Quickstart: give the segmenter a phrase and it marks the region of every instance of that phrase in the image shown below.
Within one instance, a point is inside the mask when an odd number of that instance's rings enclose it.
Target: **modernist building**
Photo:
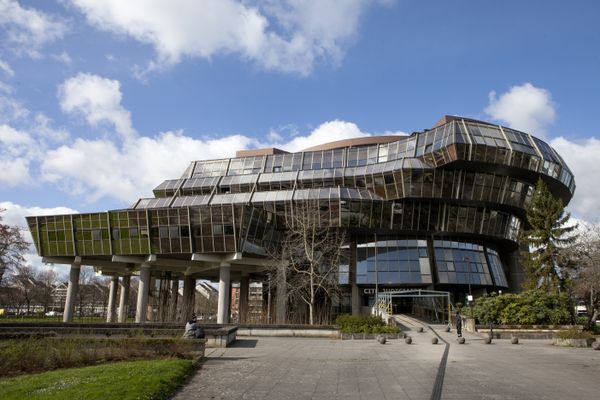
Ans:
[[[285,225],[297,203],[312,199],[319,201],[319,216],[322,224],[347,230],[347,262],[340,266],[339,281],[346,286],[353,312],[368,303],[374,288],[424,288],[448,291],[459,297],[468,290],[481,291],[519,288],[520,272],[517,257],[517,237],[524,224],[524,206],[530,201],[536,181],[541,178],[553,194],[568,203],[576,189],[573,175],[559,154],[546,143],[527,133],[466,118],[445,116],[432,128],[406,136],[383,136],[337,141],[294,153],[271,149],[241,151],[232,159],[193,161],[178,179],[164,181],[154,189],[154,197],[139,199],[127,209],[87,214],[29,217],[28,222],[38,253],[48,262],[71,264],[71,281],[66,305],[65,320],[70,318],[80,265],[93,265],[104,274],[113,275],[112,305],[116,304],[117,277],[122,276],[121,284],[128,287],[130,274],[140,275],[140,286],[137,307],[137,321],[143,321],[150,279],[184,279],[184,296],[191,296],[194,279],[219,279],[218,322],[227,322],[231,279],[240,282],[240,313],[246,309],[250,279],[260,279],[268,260],[265,249]]]

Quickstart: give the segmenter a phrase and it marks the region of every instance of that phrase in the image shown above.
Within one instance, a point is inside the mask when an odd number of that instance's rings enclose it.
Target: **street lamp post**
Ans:
[[[472,320],[473,318],[473,310],[472,306],[473,298],[471,288],[471,275],[470,260],[469,256],[464,256],[463,259],[467,264],[468,285],[469,293],[468,298],[467,298],[470,310],[471,316]]]
[[[463,259],[467,264],[467,265],[468,285],[470,301],[472,301],[471,281],[471,276],[470,259],[468,256],[464,256]]]

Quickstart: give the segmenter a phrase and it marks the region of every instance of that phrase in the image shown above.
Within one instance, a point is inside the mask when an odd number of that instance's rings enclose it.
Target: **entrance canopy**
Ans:
[[[397,290],[378,292],[376,294],[376,306],[379,312],[385,313],[389,315],[393,315],[393,299],[400,298],[411,298],[424,299],[431,298],[433,309],[437,317],[437,312],[438,312],[435,299],[438,298],[442,300],[447,299],[448,324],[451,324],[451,309],[452,305],[451,298],[451,292],[443,291],[420,289],[407,289],[403,290]],[[442,314],[444,312],[443,306],[441,307]]]

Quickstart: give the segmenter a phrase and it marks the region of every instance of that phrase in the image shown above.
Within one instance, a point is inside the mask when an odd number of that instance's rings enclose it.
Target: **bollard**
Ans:
[[[417,332],[422,333],[424,331],[423,327],[418,327],[417,330]]]
[[[488,336],[488,337],[485,338],[484,343],[487,344],[491,344],[492,342],[492,338]]]
[[[465,338],[463,337],[461,337],[457,339],[459,344],[465,344]]]
[[[381,334],[377,336],[377,340],[381,345],[386,344],[387,339],[385,335],[381,335]]]
[[[595,350],[600,350],[600,341],[596,341],[592,343],[592,348]]]
[[[410,336],[406,336],[405,341],[406,344],[411,344],[412,342],[412,338]]]
[[[451,330],[450,326],[446,326],[445,331],[446,332],[450,332]]]
[[[431,343],[434,345],[438,344],[438,339],[439,338],[435,337],[431,339]]]
[[[516,337],[512,337],[511,340],[511,344],[518,344],[519,342],[518,338]]]

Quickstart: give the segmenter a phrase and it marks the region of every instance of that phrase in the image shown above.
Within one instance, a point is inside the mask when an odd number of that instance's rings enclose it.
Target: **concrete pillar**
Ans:
[[[116,275],[111,277],[111,280],[109,290],[108,306],[107,313],[107,320],[106,318],[107,323],[112,323],[116,321],[116,305],[117,301],[118,281],[119,279]]]
[[[185,275],[184,278],[183,296],[182,303],[182,319],[186,321],[190,319],[195,310],[195,294],[196,280],[193,276],[189,275]]]
[[[228,313],[229,307],[229,300],[231,295],[230,290],[230,264],[222,264],[220,268],[219,290],[218,297],[218,302],[217,323],[221,324],[225,324],[229,322],[229,317]]]
[[[146,315],[147,311],[148,299],[150,287],[151,268],[150,264],[146,263],[142,263],[140,269],[140,277],[138,291],[135,322],[138,323],[142,323],[146,322]]]
[[[360,296],[359,288],[356,282],[356,276],[357,254],[357,248],[356,239],[353,239],[350,244],[350,251],[349,274],[349,282],[351,286],[351,301],[352,315],[354,316],[359,315],[361,311],[361,307]]]
[[[126,275],[121,278],[120,284],[121,288],[120,295],[119,307],[118,320],[119,323],[123,323],[127,321],[129,303],[130,285],[130,276]]]
[[[239,323],[244,325],[247,321],[248,308],[249,292],[249,276],[243,273],[240,280],[240,288],[238,309],[239,317]]]
[[[63,322],[72,322],[75,309],[76,301],[77,296],[79,287],[79,281],[81,265],[78,263],[72,263],[70,271],[69,280],[65,305],[63,317]]]

